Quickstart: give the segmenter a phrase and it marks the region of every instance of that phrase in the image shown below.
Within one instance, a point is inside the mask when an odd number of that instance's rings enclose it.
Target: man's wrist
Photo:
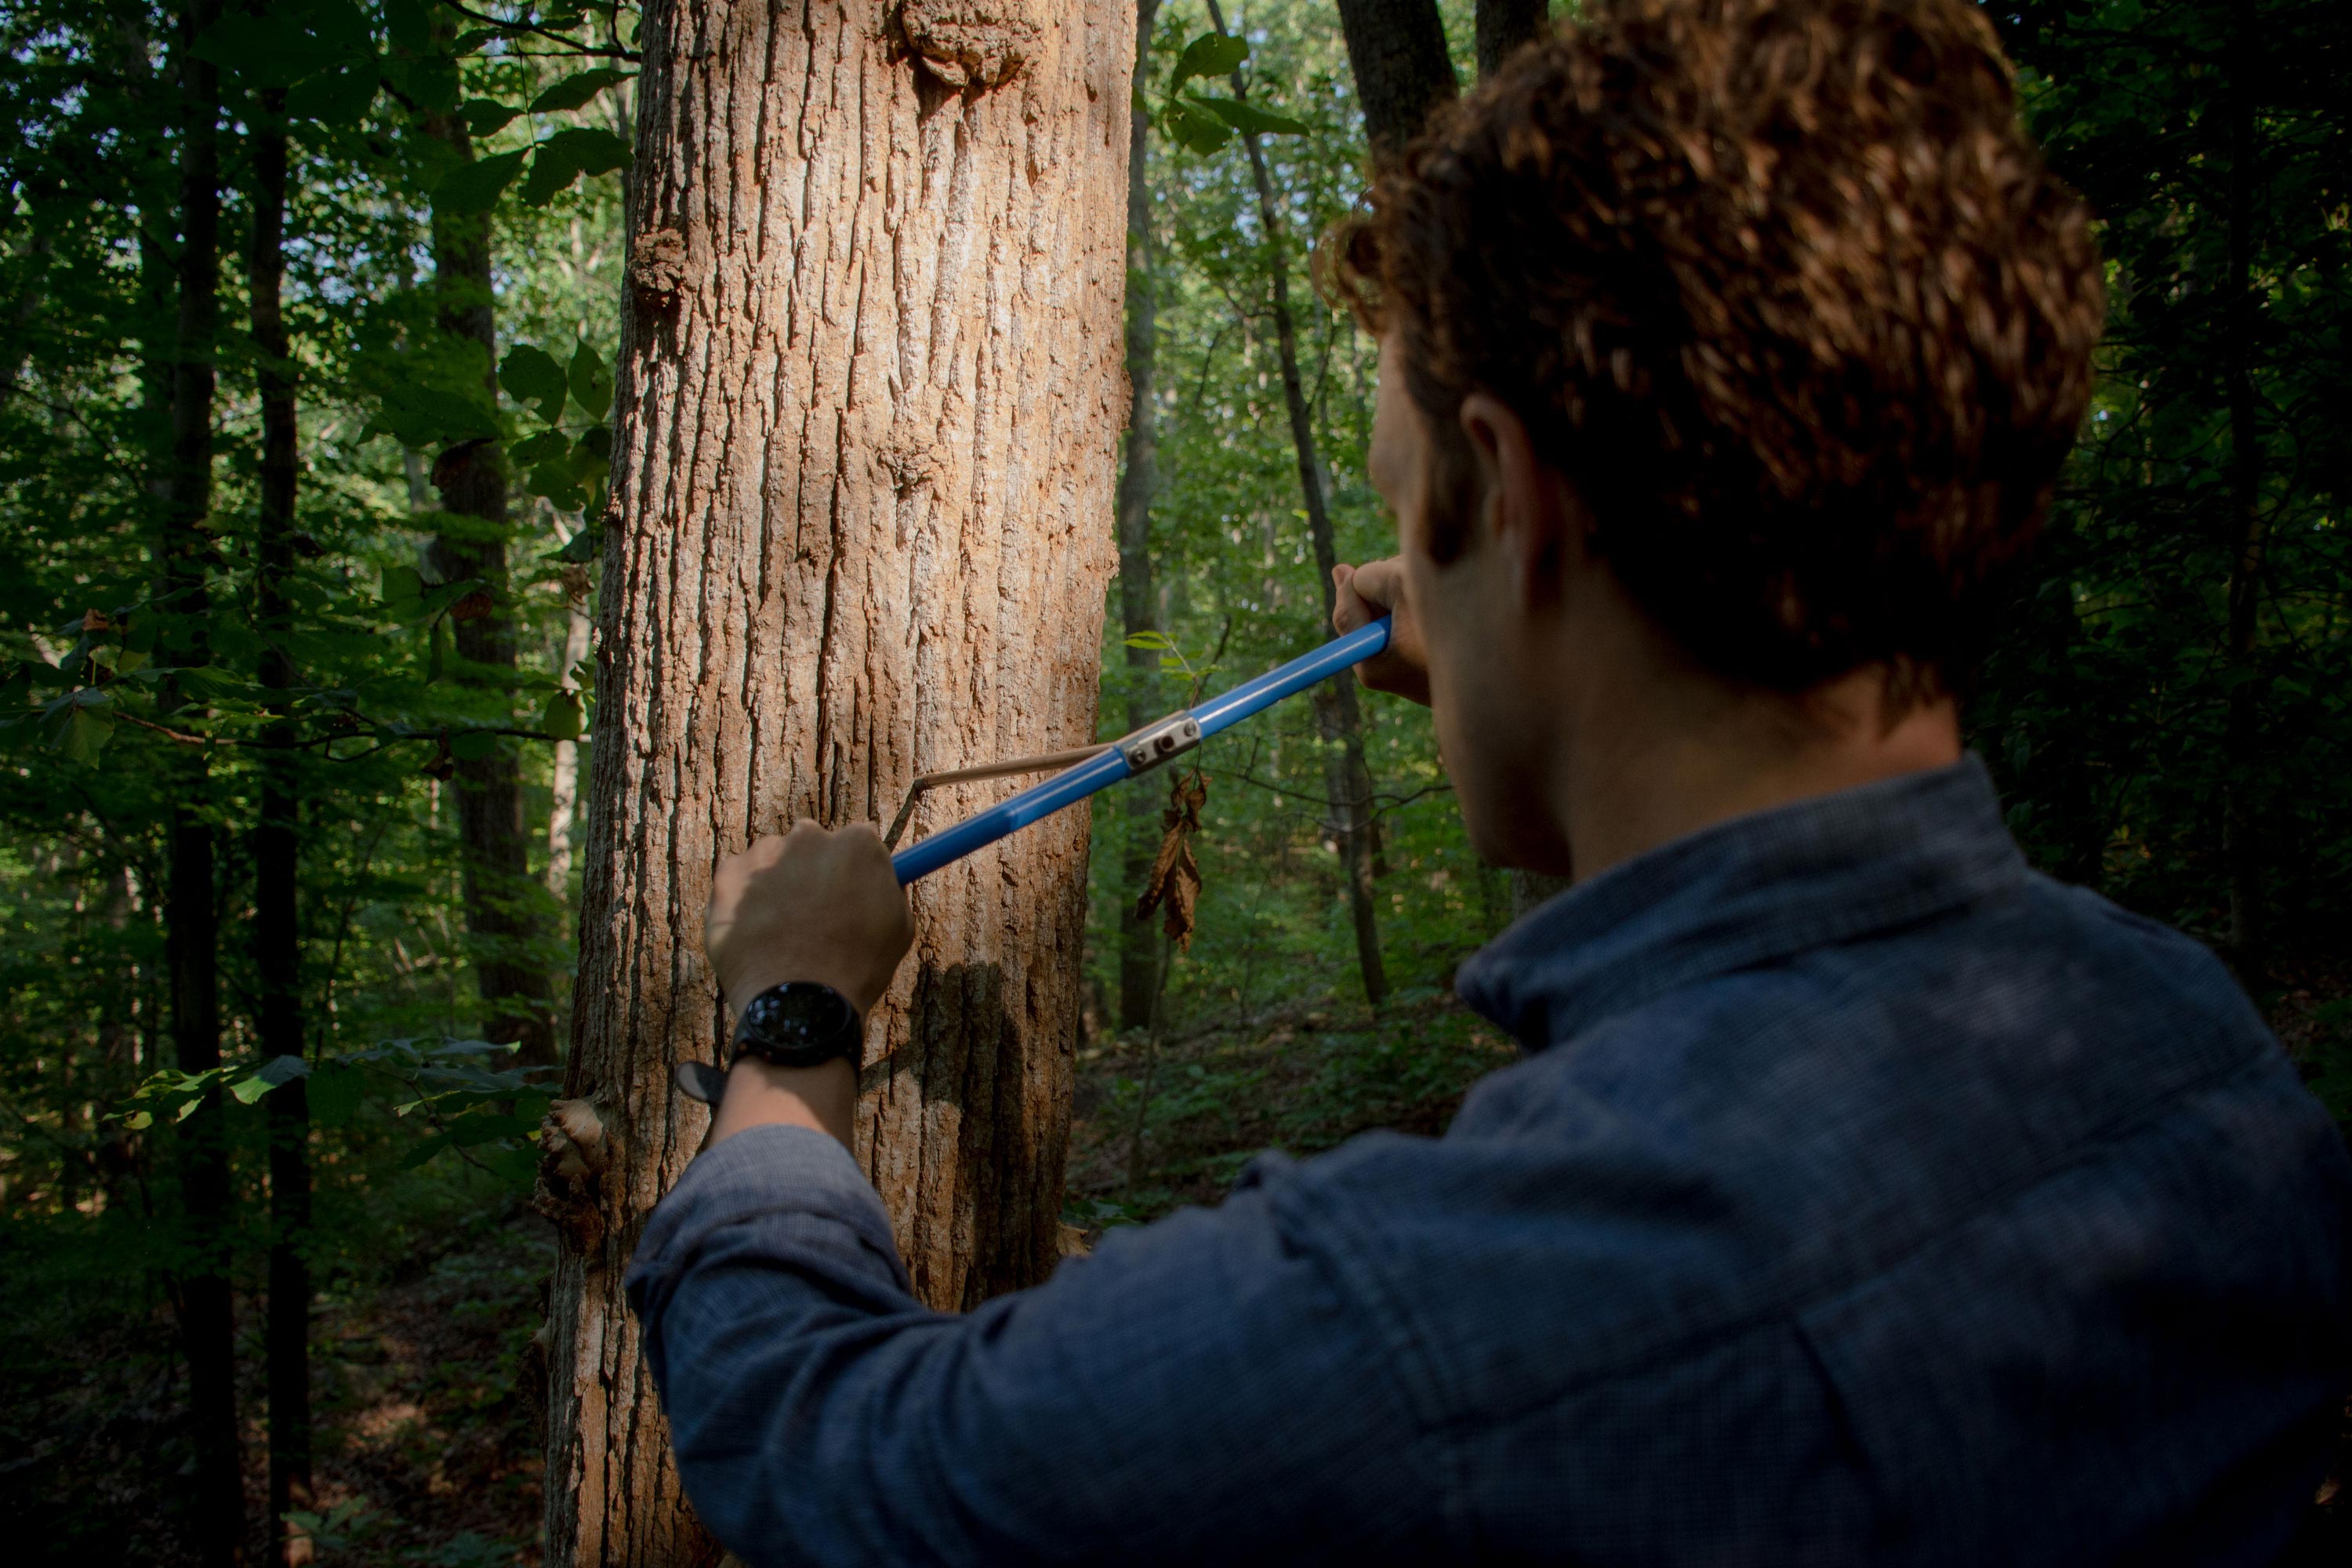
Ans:
[[[729,1071],[726,1089],[711,1126],[709,1144],[713,1146],[736,1133],[764,1125],[799,1125],[829,1133],[848,1147],[853,1145],[857,1069],[845,1058],[805,1068],[782,1067],[754,1058],[739,1058]]]

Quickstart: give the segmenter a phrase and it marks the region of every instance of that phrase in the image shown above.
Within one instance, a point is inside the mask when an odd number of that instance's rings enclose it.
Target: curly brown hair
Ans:
[[[1648,614],[1706,666],[1740,681],[1795,691],[1862,666],[1884,663],[1904,678],[1898,705],[1969,676],[1987,628],[1993,579],[2030,545],[2088,400],[2105,291],[2086,210],[2049,172],[2021,124],[2012,76],[1990,22],[1971,0],[1595,0],[1578,24],[1528,47],[1378,173],[1366,207],[1339,225],[1319,255],[1327,288],[1372,330],[1400,332],[1409,392],[1437,434],[1442,468],[1466,477],[1459,405],[1478,388],[1511,405],[1591,512],[1594,546]],[[1444,562],[1461,543],[1441,536],[1431,549]]]

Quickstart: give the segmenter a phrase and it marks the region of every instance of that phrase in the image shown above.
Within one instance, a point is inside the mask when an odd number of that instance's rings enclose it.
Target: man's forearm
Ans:
[[[715,1147],[749,1128],[769,1125],[801,1126],[827,1133],[853,1151],[857,1075],[856,1068],[846,1060],[835,1060],[812,1068],[784,1068],[750,1057],[738,1060],[729,1073],[726,1089],[714,1118],[707,1147]]]

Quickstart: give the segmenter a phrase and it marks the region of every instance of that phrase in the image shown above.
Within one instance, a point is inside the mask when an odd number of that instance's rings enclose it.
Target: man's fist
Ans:
[[[1356,566],[1344,563],[1334,566],[1335,601],[1333,617],[1334,629],[1342,634],[1355,630],[1387,614],[1392,620],[1390,644],[1381,653],[1355,666],[1357,676],[1368,688],[1398,695],[1426,706],[1431,700],[1425,654],[1418,629],[1405,599],[1402,562],[1392,557]]]
[[[906,895],[896,880],[887,852],[870,825],[830,831],[804,820],[784,836],[761,837],[742,853],[723,859],[716,873],[706,917],[705,949],[730,1007],[738,1012],[759,993],[785,981],[811,981],[832,986],[866,1015],[885,993],[912,939],[912,923]]]

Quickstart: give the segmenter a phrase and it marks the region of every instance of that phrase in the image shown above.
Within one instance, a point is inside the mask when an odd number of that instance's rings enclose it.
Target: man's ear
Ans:
[[[1458,419],[1471,449],[1477,482],[1475,525],[1484,535],[1482,542],[1500,550],[1523,603],[1532,607],[1549,603],[1560,595],[1570,522],[1555,474],[1536,455],[1525,421],[1507,405],[1484,390],[1471,392],[1463,401]]]

